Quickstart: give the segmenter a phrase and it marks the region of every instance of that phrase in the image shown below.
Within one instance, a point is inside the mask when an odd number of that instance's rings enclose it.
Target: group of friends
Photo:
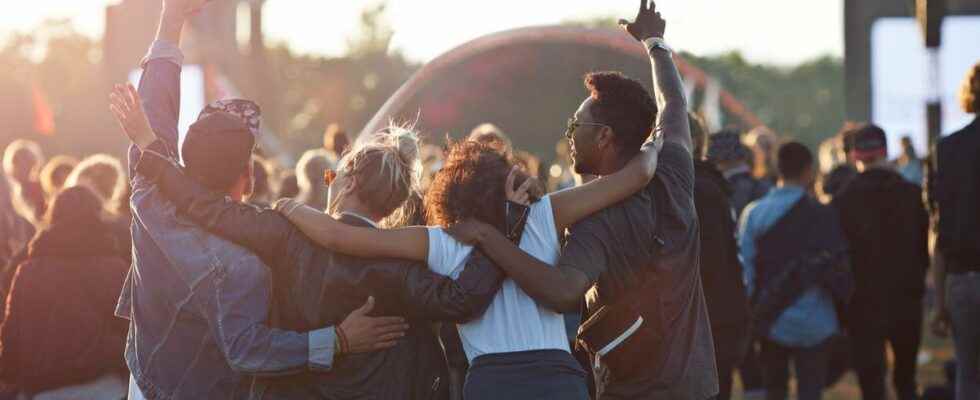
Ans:
[[[357,141],[330,172],[326,211],[285,199],[263,209],[241,201],[250,190],[250,161],[259,130],[260,108],[248,100],[227,100],[208,106],[189,130],[177,156],[181,32],[186,16],[206,4],[201,0],[167,0],[164,5],[157,36],[144,60],[140,87],[116,86],[110,108],[133,143],[130,153],[133,265],[125,282],[116,314],[131,321],[125,354],[131,375],[129,398],[444,398],[453,383],[432,322],[455,323],[469,367],[462,390],[463,399],[588,399],[592,395],[586,370],[573,355],[562,312],[586,312],[578,346],[590,349],[591,365],[602,366],[608,376],[596,385],[604,398],[710,398],[718,394],[712,339],[697,266],[699,235],[693,199],[693,156],[683,86],[663,36],[666,23],[645,0],[635,21],[623,25],[650,53],[656,90],[653,97],[639,82],[615,72],[597,72],[586,77],[587,98],[569,121],[566,133],[577,173],[599,176],[585,185],[546,195],[493,141],[471,140],[449,143],[443,164],[424,193],[420,193],[419,139],[412,127],[394,126]],[[644,295],[655,285],[658,300]]]
[[[838,137],[846,162],[821,179],[823,196],[816,196],[817,164],[805,144],[771,144],[773,175],[761,174],[743,135],[730,130],[709,135],[688,108],[683,85],[664,35],[667,26],[653,2],[642,0],[636,19],[619,23],[649,54],[654,92],[619,72],[594,72],[585,76],[586,98],[568,120],[563,140],[579,181],[548,194],[505,136],[486,125],[464,140],[447,142],[433,174],[424,177],[430,155],[414,126],[395,124],[350,143],[337,139],[337,157],[309,152],[297,168],[302,190],[275,202],[257,182],[266,171],[254,162],[263,111],[255,102],[241,99],[218,100],[203,109],[178,146],[182,31],[188,18],[206,6],[209,0],[164,0],[157,32],[144,60],[139,85],[115,85],[108,108],[129,140],[128,174],[109,166],[126,185],[99,185],[99,167],[88,175],[65,172],[51,201],[45,202],[41,186],[0,184],[0,207],[31,209],[39,233],[17,256],[10,240],[34,231],[24,218],[0,214],[13,273],[0,335],[0,380],[18,384],[13,398],[244,399],[692,399],[730,399],[735,373],[740,374],[745,398],[787,399],[792,361],[799,400],[817,399],[848,368],[856,371],[864,400],[886,399],[886,342],[894,352],[894,391],[899,399],[919,399],[916,371],[929,265],[934,265],[936,288],[934,332],[954,334],[957,379],[949,398],[980,399],[980,250],[976,236],[980,227],[980,128],[976,122],[939,142],[937,169],[921,163],[925,183],[905,176],[888,160],[886,132],[871,124],[849,126]],[[980,109],[980,63],[967,78],[962,96],[967,113]],[[132,217],[105,223],[107,203]],[[934,251],[929,244],[930,226],[939,232]]]

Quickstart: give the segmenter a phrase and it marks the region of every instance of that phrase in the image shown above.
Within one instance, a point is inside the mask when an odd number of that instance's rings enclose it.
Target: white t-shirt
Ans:
[[[560,350],[569,351],[568,339],[562,314],[540,306],[511,279],[506,279],[487,310],[482,317],[458,326],[463,348],[470,362],[481,355],[536,350]],[[519,248],[553,268],[557,263],[561,251],[549,195],[532,205]],[[432,271],[455,279],[460,275],[473,248],[455,240],[440,228],[428,228],[429,244],[428,265]]]

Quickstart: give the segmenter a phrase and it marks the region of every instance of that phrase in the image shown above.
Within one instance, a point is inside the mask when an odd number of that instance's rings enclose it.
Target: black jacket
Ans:
[[[925,275],[930,262],[928,250],[928,236],[929,222],[920,187],[906,180],[896,172],[884,169],[872,169],[853,178],[835,198],[832,204],[839,211],[842,229],[849,244],[852,268],[855,276],[856,291],[847,311],[851,323],[869,324],[868,315],[878,315],[874,320],[882,322],[900,318],[909,312],[909,307],[917,307],[925,292]]]
[[[429,321],[465,322],[482,314],[491,302],[504,278],[503,273],[483,256],[473,256],[457,281],[433,273],[424,265],[407,261],[357,258],[333,252],[318,246],[278,212],[237,202],[208,190],[185,175],[169,160],[151,152],[145,152],[137,168],[138,172],[156,181],[162,192],[175,203],[177,210],[216,234],[252,250],[277,272],[273,276],[278,326],[285,329],[303,331],[339,324],[349,313],[363,304],[369,295],[377,299],[374,315],[404,316],[412,326],[406,336],[393,349],[367,354],[346,356],[336,360],[332,372],[318,376],[304,376],[265,381],[271,397],[277,397],[276,392],[314,391],[318,397],[333,399],[428,399],[445,397],[446,367],[444,358]],[[355,218],[344,218],[342,222],[354,225],[368,226],[365,222]]]
[[[937,146],[937,169],[932,196],[938,204],[939,212],[939,233],[936,247],[945,254],[948,273],[980,272],[980,206],[980,117],[961,130],[942,139]]]
[[[729,198],[731,191],[728,183],[714,165],[701,161],[695,161],[695,179],[694,198],[701,229],[701,268],[702,284],[713,331],[725,327],[747,324],[750,319],[748,298],[742,275],[742,266],[738,256],[735,237],[736,227],[734,214]]]
[[[113,310],[129,266],[118,254],[118,248],[109,226],[95,222],[83,226],[53,226],[39,233],[29,246],[25,259],[17,268],[6,305],[9,313],[0,330],[0,378],[22,390],[32,393],[86,382],[108,372],[115,372],[122,376],[128,375],[123,356],[127,330],[127,321],[113,317]]]

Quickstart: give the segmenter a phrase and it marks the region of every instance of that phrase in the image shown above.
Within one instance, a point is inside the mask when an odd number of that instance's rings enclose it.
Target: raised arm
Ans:
[[[328,249],[353,256],[362,257],[395,258],[422,262],[426,261],[428,253],[428,235],[425,227],[412,227],[396,229],[374,229],[343,224],[329,215],[293,201],[283,200],[278,203],[276,208],[294,225],[316,243]]]
[[[663,144],[663,139],[661,135],[655,135],[644,145],[640,153],[623,168],[615,173],[591,181],[585,184],[558,192],[551,195],[552,204],[556,228],[560,237],[569,226],[598,211],[611,206],[625,199],[646,186],[653,177],[656,170],[659,152]]]
[[[654,1],[647,6],[648,0],[641,0],[640,9],[635,21],[631,23],[621,19],[620,24],[637,40],[643,43],[650,55],[653,73],[654,95],[659,110],[654,133],[663,135],[666,141],[678,143],[690,152],[693,146],[687,116],[687,104],[681,79],[678,71],[673,61],[671,50],[664,42],[664,34],[666,27],[666,22],[656,10],[656,5]]]

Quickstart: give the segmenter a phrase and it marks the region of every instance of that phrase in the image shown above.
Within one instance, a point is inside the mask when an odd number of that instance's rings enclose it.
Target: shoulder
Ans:
[[[980,143],[980,118],[965,127],[947,136],[940,139],[937,144],[937,149],[944,150],[954,151],[957,145],[965,142],[970,143]]]
[[[527,221],[527,224],[530,225],[541,228],[550,228],[553,232],[555,229],[554,213],[552,205],[551,195],[546,195],[536,202],[531,204]]]
[[[469,253],[473,248],[458,241],[450,235],[441,227],[430,227],[427,229],[429,243],[427,259],[428,266],[431,270],[441,274],[448,275]]]

